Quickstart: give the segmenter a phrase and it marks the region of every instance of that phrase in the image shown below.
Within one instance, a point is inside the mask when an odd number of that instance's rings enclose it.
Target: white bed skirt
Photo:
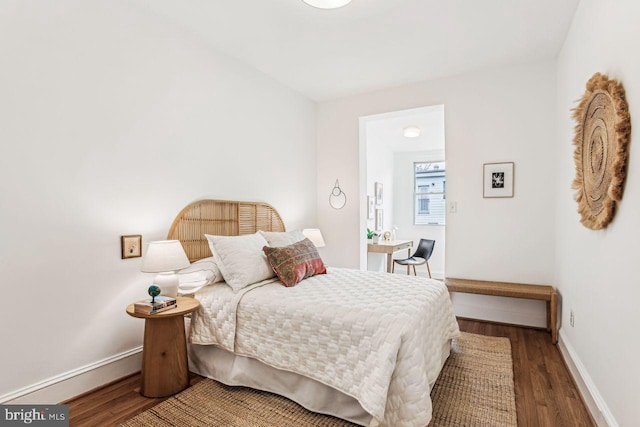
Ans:
[[[315,380],[290,372],[271,367],[255,359],[236,355],[228,351],[212,345],[202,345],[188,344],[188,350],[190,371],[231,386],[244,386],[274,393],[289,398],[311,411],[334,416],[364,426],[370,426],[373,417],[365,411],[356,399]],[[441,366],[443,366],[450,353],[450,340],[443,346]]]

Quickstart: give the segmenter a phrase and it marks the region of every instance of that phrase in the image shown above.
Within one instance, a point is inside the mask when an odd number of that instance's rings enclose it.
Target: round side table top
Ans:
[[[181,316],[192,312],[198,309],[200,305],[199,301],[195,298],[181,297],[176,297],[177,303],[175,308],[167,310],[154,314],[149,315],[135,312],[134,305],[133,303],[127,306],[126,311],[128,314],[134,317],[148,319]]]

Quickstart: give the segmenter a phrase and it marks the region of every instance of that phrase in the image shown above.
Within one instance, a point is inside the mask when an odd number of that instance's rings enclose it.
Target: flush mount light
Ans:
[[[324,9],[332,9],[339,8],[346,5],[352,1],[350,0],[302,0],[307,4],[314,7]]]
[[[413,138],[418,137],[421,133],[421,129],[418,127],[413,126],[409,126],[409,127],[404,128],[403,133],[404,137],[411,138]]]

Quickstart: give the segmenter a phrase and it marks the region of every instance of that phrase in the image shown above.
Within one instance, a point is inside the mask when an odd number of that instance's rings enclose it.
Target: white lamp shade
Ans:
[[[179,278],[173,271],[188,267],[190,263],[179,240],[166,240],[164,241],[156,241],[149,244],[142,264],[141,271],[151,273],[159,273],[154,280],[154,284],[160,287],[162,294],[167,296],[176,297],[178,292]]]
[[[141,271],[151,273],[169,272],[188,267],[190,263],[179,240],[166,240],[164,241],[156,241],[149,244],[142,263]]]
[[[325,243],[322,235],[320,230],[318,229],[303,229],[302,234],[307,238],[317,247],[324,247]]]
[[[351,2],[351,0],[302,0],[307,4],[317,8],[326,9],[332,9],[341,7]]]

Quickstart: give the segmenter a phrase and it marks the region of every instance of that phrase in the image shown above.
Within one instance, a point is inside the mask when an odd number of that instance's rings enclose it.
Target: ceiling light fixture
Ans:
[[[420,136],[421,132],[421,128],[414,126],[411,126],[404,128],[403,133],[404,137],[410,138],[414,138]]]
[[[333,9],[342,7],[346,5],[352,1],[350,0],[302,0],[306,3],[311,6],[322,9]]]

